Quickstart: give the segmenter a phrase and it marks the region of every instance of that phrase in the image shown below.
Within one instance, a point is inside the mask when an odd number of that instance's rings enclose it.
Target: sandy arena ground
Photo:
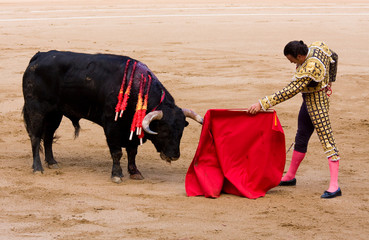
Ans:
[[[127,1],[110,0],[72,1],[0,0],[0,174],[0,239],[197,239],[368,239],[369,233],[368,141],[369,131],[369,106],[368,101],[369,75],[369,4],[367,0],[291,1],[262,0],[258,1],[159,0]],[[38,51],[45,51],[53,49],[92,53],[111,53],[131,56],[147,64],[172,94],[179,106],[191,108],[203,116],[209,108],[247,108],[261,97],[283,88],[290,80],[295,68],[283,56],[283,48],[288,41],[302,39],[307,43],[322,39],[340,55],[338,74],[331,98],[331,117],[337,145],[341,152],[340,179],[343,197],[323,201],[320,196],[330,183],[328,165],[315,132],[311,140],[308,153],[297,174],[298,183],[296,187],[277,187],[269,191],[265,197],[255,200],[224,194],[218,199],[186,196],[184,185],[185,175],[196,150],[202,126],[192,121],[185,130],[181,145],[182,157],[170,165],[162,161],[150,141],[139,148],[137,164],[145,179],[141,181],[130,180],[126,171],[126,158],[122,159],[125,177],[123,183],[118,185],[110,182],[111,160],[102,128],[82,119],[80,137],[74,140],[72,123],[65,118],[56,134],[61,137],[54,146],[54,153],[61,168],[56,170],[46,169],[43,175],[34,175],[31,170],[32,160],[30,141],[24,127],[21,112],[23,101],[21,79],[30,58]],[[275,107],[286,134],[286,149],[294,141],[297,117],[302,98],[298,96]],[[286,169],[290,164],[291,151],[287,157]]]

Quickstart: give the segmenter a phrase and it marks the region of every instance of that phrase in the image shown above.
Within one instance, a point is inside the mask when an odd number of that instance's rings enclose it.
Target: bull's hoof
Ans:
[[[34,169],[33,174],[36,175],[42,175],[43,173],[43,171],[35,171]]]
[[[142,173],[135,173],[137,174],[132,174],[130,175],[130,179],[137,180],[142,180],[145,178],[140,174]]]
[[[117,184],[122,183],[122,178],[117,176],[115,176],[111,178],[112,182],[117,183]]]
[[[48,168],[51,169],[59,169],[59,165],[57,163],[55,164],[48,164]]]

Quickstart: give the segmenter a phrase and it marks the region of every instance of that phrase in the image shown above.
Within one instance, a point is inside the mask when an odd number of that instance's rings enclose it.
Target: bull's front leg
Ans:
[[[120,146],[116,144],[113,143],[115,142],[108,138],[107,140],[109,148],[113,162],[112,169],[111,178],[113,182],[117,183],[121,183],[122,181],[123,176],[122,169],[120,165],[120,160],[122,156],[122,150]]]
[[[105,133],[107,142],[113,162],[112,169],[111,178],[113,182],[117,183],[121,183],[122,181],[123,176],[122,169],[120,165],[120,160],[122,157],[122,151],[121,144],[120,140],[121,138],[118,131],[110,124],[107,124],[104,128]]]
[[[120,148],[119,151],[111,152],[111,154],[113,161],[112,171],[111,178],[113,182],[117,183],[121,183],[122,181],[123,176],[122,169],[120,165],[120,160],[122,156],[122,152]]]
[[[137,168],[135,161],[136,156],[137,154],[137,150],[138,146],[137,145],[135,146],[130,146],[126,148],[128,161],[128,170],[131,179],[139,180],[143,180],[144,178],[140,172]]]

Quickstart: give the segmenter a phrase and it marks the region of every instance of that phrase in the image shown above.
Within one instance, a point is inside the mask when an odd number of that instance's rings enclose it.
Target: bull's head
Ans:
[[[180,142],[184,129],[188,124],[186,117],[192,118],[193,119],[201,124],[203,121],[202,117],[191,110],[187,109],[181,109],[176,107],[172,109],[165,111],[165,113],[161,110],[151,112],[145,116],[142,124],[144,131],[151,135],[147,137],[153,142],[155,147],[160,154],[161,158],[166,161],[169,162],[176,160],[180,157]],[[149,127],[151,122],[151,128]]]

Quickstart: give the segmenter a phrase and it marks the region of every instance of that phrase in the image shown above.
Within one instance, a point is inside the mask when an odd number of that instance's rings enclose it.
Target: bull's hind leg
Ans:
[[[40,145],[42,137],[43,127],[43,122],[44,116],[40,113],[36,111],[33,110],[35,109],[30,110],[30,106],[26,103],[24,107],[23,112],[24,120],[26,125],[26,129],[29,135],[31,141],[33,158],[33,163],[32,168],[35,173],[40,172],[42,173],[44,169],[43,170],[42,164],[40,158]]]
[[[44,169],[43,169],[41,161],[39,151],[40,153],[40,146],[41,138],[39,137],[30,136],[31,140],[33,157],[33,166],[32,164],[33,172],[35,173],[39,172],[43,173]]]
[[[56,130],[59,126],[62,118],[62,114],[58,113],[51,113],[53,114],[48,114],[48,115],[45,119],[44,138],[45,158],[46,163],[47,163],[49,168],[55,169],[59,168],[57,162],[54,158],[53,153],[52,146],[54,138],[54,134]]]

